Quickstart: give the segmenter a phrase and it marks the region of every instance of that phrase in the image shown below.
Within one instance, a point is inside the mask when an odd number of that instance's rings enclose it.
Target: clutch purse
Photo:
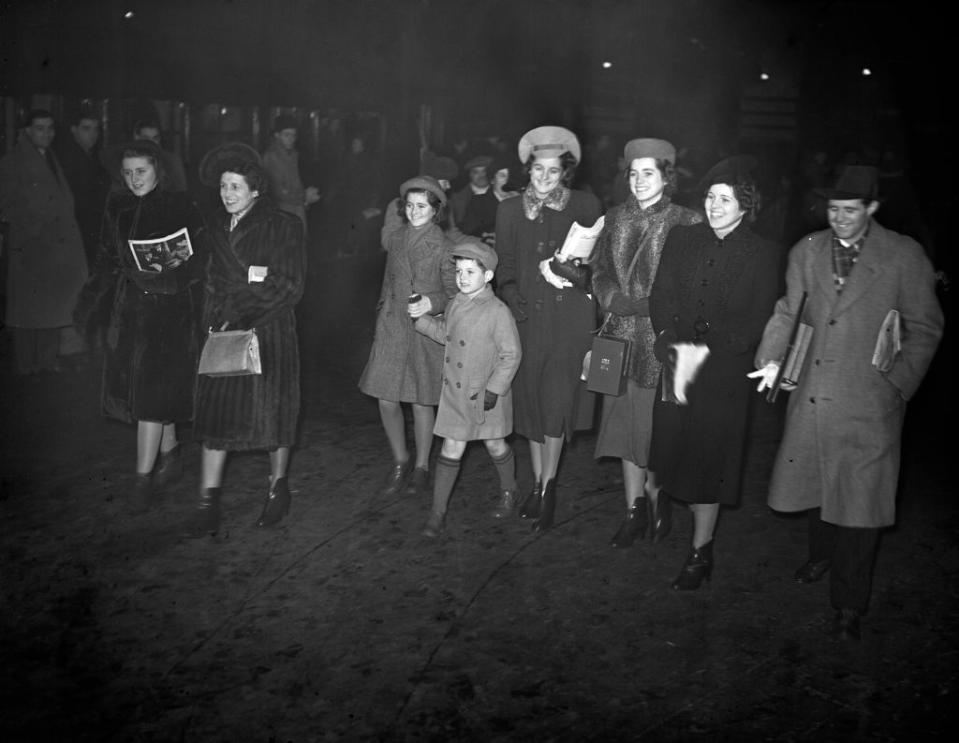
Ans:
[[[215,331],[211,328],[202,350],[199,362],[198,374],[216,377],[223,376],[235,376],[258,375],[262,373],[258,338],[255,329],[241,330],[227,330]]]

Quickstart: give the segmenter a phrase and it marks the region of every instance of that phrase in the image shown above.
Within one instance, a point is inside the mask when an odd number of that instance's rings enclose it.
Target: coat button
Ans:
[[[818,359],[815,360],[815,365],[819,366],[820,364],[820,360]]]
[[[466,345],[464,340],[460,340],[459,343],[460,346],[463,347]]]
[[[836,320],[835,319],[831,319],[828,324],[831,326],[836,324]]]
[[[563,300],[563,295],[561,294],[557,294],[555,298],[556,302],[562,302]]]
[[[456,386],[458,389],[461,388],[461,383],[457,381]]]
[[[815,404],[815,399],[814,397],[810,397],[809,400],[809,402]]]
[[[458,362],[456,366],[459,368],[463,368],[463,366],[462,362]]]

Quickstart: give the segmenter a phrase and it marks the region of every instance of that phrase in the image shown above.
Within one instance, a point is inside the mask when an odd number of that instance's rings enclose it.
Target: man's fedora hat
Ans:
[[[878,181],[879,173],[878,168],[872,166],[850,165],[841,172],[834,186],[830,188],[818,188],[813,190],[816,194],[828,200],[841,200],[864,199],[868,201],[876,200],[878,193]]]

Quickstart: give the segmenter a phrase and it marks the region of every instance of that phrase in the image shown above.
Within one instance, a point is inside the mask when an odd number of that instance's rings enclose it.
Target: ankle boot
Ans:
[[[636,539],[643,539],[648,525],[647,497],[636,498],[632,506],[627,509],[626,516],[611,541],[611,546],[615,548],[623,548],[630,547]]]
[[[540,513],[542,490],[542,485],[536,482],[520,508],[519,515],[522,519],[537,519]]]
[[[671,531],[671,500],[665,491],[661,489],[657,497],[655,508],[650,498],[650,520],[651,524],[650,537],[653,543],[657,543],[664,539]]]
[[[517,494],[516,490],[502,490],[500,498],[490,515],[494,518],[499,519],[504,519],[513,515],[516,506]]]
[[[445,513],[440,513],[432,511],[426,523],[421,531],[421,535],[431,538],[436,538],[445,530]]]
[[[262,512],[255,525],[261,528],[271,526],[279,522],[289,512],[291,500],[287,479],[285,476],[276,480],[270,489],[263,506]]]
[[[136,473],[133,485],[131,490],[130,501],[132,509],[138,513],[143,513],[149,510],[153,502],[153,495],[154,491],[152,478],[150,474]]]
[[[535,532],[544,532],[553,526],[556,502],[556,488],[555,481],[551,480],[544,485],[540,499],[539,516],[531,529]]]
[[[220,501],[221,493],[221,488],[201,488],[200,496],[192,516],[185,529],[185,536],[196,538],[215,535],[219,531],[221,515]]]
[[[180,445],[178,444],[168,452],[160,452],[158,458],[153,474],[154,478],[154,488],[160,490],[176,483],[182,477],[183,473],[182,463],[180,457]]]
[[[692,549],[679,575],[672,584],[672,590],[695,590],[699,588],[703,580],[710,581],[713,564],[713,540],[696,549]]]

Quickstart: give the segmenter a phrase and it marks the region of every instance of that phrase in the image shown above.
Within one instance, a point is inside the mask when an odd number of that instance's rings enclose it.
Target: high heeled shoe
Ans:
[[[404,491],[412,473],[414,466],[412,458],[403,463],[395,463],[391,469],[386,482],[380,493],[381,495],[392,496]]]
[[[537,481],[523,502],[518,513],[521,519],[537,519],[540,514],[542,491],[542,485]]]
[[[713,564],[713,541],[711,540],[701,547],[692,549],[684,564],[680,573],[671,586],[673,590],[684,591],[698,589],[704,580],[710,581]]]
[[[290,510],[291,497],[286,477],[280,477],[275,481],[268,494],[256,526],[262,528],[274,525],[284,518]]]
[[[184,535],[191,538],[199,538],[205,536],[213,536],[219,531],[221,518],[220,500],[221,496],[221,488],[201,488],[199,499],[192,515],[184,528]]]
[[[539,515],[532,527],[532,531],[537,532],[544,532],[552,527],[554,520],[556,501],[556,485],[554,480],[550,480],[543,486],[542,493],[540,498]]]
[[[661,541],[670,533],[672,525],[671,517],[672,511],[671,500],[665,490],[660,489],[656,499],[655,507],[653,506],[651,498],[648,498],[650,514],[650,538],[654,544]]]
[[[632,506],[628,508],[624,519],[611,541],[611,546],[615,548],[626,548],[631,546],[636,539],[643,539],[649,522],[649,517],[647,507],[647,498],[642,497],[635,500]]]

